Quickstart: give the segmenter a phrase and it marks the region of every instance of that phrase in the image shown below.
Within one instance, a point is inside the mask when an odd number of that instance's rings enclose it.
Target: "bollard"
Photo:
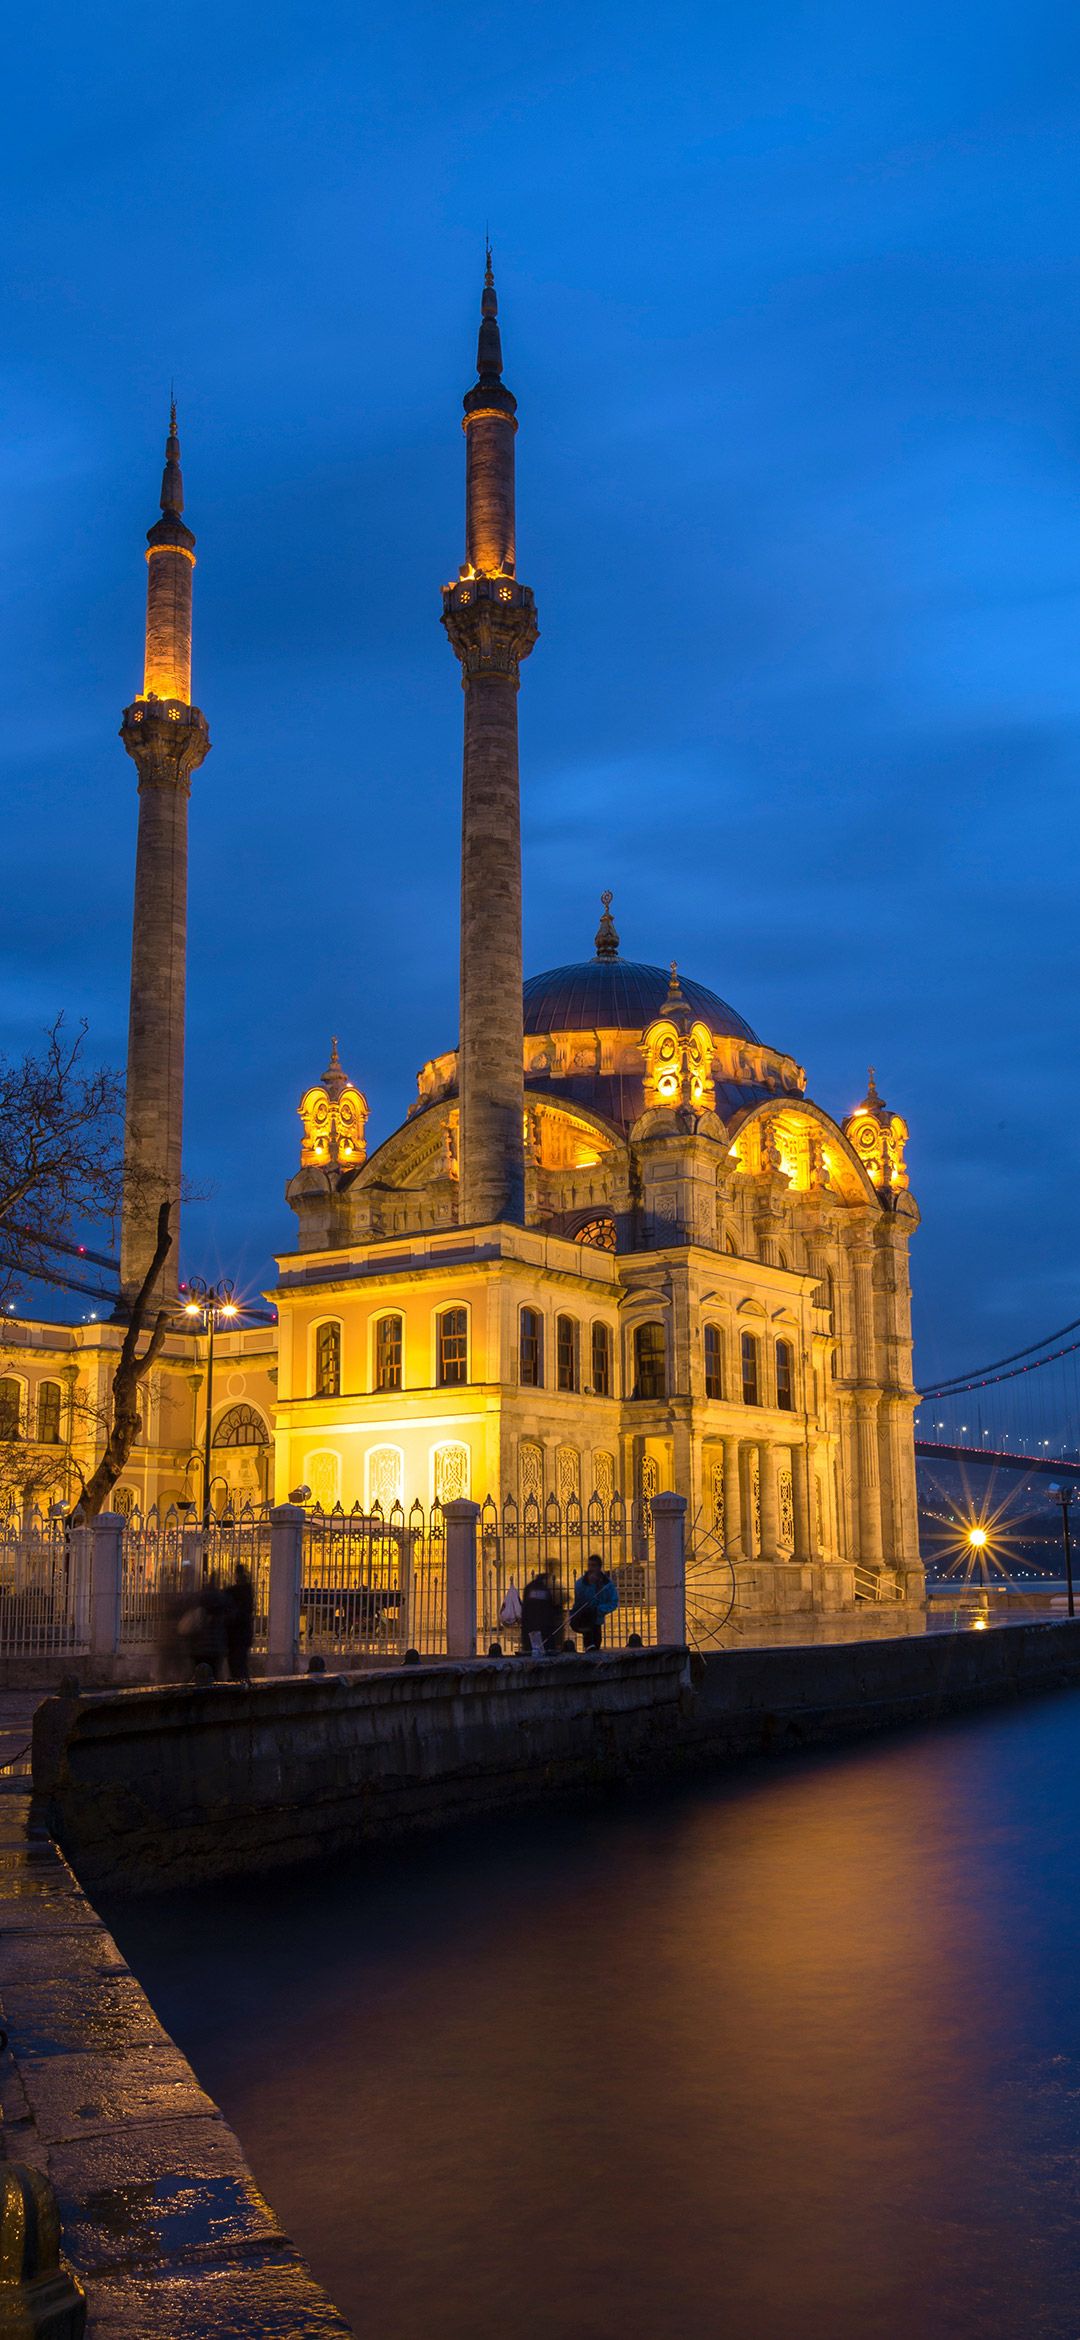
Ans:
[[[461,1497],[443,1505],[446,1549],[446,1587],[447,1653],[450,1658],[473,1659],[476,1653],[477,1605],[477,1524],[480,1514],[479,1504]]]
[[[0,2340],[83,2340],[87,2313],[85,2293],[76,2277],[60,2264],[60,2220],[55,2195],[44,2174],[17,2162],[0,2167]]]
[[[120,1514],[102,1512],[89,1522],[88,1536],[90,1593],[89,1602],[89,1647],[95,1655],[115,1656],[120,1648],[120,1634],[124,1520]]]
[[[267,1672],[270,1676],[297,1672],[299,1660],[300,1611],[303,1575],[303,1543],[305,1512],[299,1505],[285,1504],[272,1509],[270,1515],[270,1550]]]
[[[656,1605],[657,1642],[662,1645],[686,1645],[686,1636],[685,1497],[675,1493],[661,1493],[651,1499],[655,1541]]]

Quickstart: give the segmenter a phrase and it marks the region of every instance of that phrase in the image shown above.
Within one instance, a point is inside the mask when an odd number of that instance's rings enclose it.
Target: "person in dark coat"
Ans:
[[[195,1609],[182,1620],[181,1630],[186,1632],[188,1655],[193,1674],[201,1664],[209,1667],[212,1679],[217,1679],[225,1661],[226,1653],[226,1597],[215,1573],[206,1578],[197,1599]]]
[[[234,1577],[224,1594],[225,1645],[229,1679],[246,1682],[249,1678],[249,1664],[254,1632],[254,1591],[251,1573],[243,1562],[237,1564]]]
[[[540,1568],[525,1586],[521,1596],[520,1646],[524,1655],[556,1654],[563,1646],[565,1610],[563,1601],[550,1570]]]

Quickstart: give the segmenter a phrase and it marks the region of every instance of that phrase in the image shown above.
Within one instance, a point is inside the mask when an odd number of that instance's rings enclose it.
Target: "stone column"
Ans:
[[[445,1538],[447,1657],[463,1660],[475,1658],[476,1653],[477,1615],[477,1526],[481,1507],[471,1499],[459,1498],[444,1504]]]
[[[740,1461],[740,1441],[734,1437],[725,1437],[723,1441],[723,1477],[725,1540],[727,1555],[733,1560],[741,1560],[744,1556],[744,1529]]]
[[[858,1463],[858,1493],[859,1549],[855,1558],[867,1567],[880,1566],[883,1556],[881,1500],[877,1432],[878,1394],[874,1392],[856,1392],[855,1405]]]
[[[654,1521],[657,1642],[662,1645],[683,1645],[686,1641],[685,1497],[675,1492],[665,1492],[652,1497],[652,1512]]]
[[[270,1556],[267,1672],[271,1676],[295,1673],[299,1662],[300,1613],[303,1577],[303,1542],[305,1514],[301,1505],[284,1504],[272,1508],[270,1515]]]
[[[90,1580],[89,1647],[95,1656],[116,1656],[120,1646],[124,1520],[120,1514],[102,1512],[89,1522]]]
[[[741,1493],[742,1543],[745,1559],[752,1560],[761,1556],[760,1538],[756,1530],[751,1466],[752,1446],[749,1442],[738,1441],[739,1470]]]
[[[771,1442],[763,1441],[758,1444],[759,1468],[759,1489],[761,1524],[761,1559],[775,1563],[778,1557],[778,1525],[777,1454]]]

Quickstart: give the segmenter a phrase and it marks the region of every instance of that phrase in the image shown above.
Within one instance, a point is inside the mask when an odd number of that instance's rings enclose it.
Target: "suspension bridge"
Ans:
[[[951,1575],[956,1553],[976,1528],[984,1544],[991,1539],[1013,1576],[1060,1574],[1063,1526],[1061,1501],[1080,1496],[1080,1317],[1021,1348],[923,1390],[914,1420],[919,1483],[921,1537],[924,1555],[933,1571],[935,1554]]]

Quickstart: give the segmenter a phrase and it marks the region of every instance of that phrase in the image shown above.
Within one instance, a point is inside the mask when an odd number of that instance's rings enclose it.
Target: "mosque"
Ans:
[[[517,705],[520,671],[539,635],[533,592],[518,577],[515,508],[516,401],[506,384],[489,252],[474,382],[465,396],[466,558],[443,592],[442,623],[460,667],[464,712],[459,1043],[425,1063],[400,1126],[369,1150],[366,1099],[333,1043],[325,1072],[302,1094],[299,1159],[287,1186],[297,1243],[277,1259],[276,1326],[218,1330],[213,1398],[205,1382],[205,1345],[185,1320],[173,1265],[162,1281],[177,1322],[150,1382],[143,1433],[117,1493],[117,1508],[196,1497],[208,1400],[214,1498],[279,1499],[303,1485],[323,1507],[507,1496],[608,1501],[674,1490],[686,1495],[691,1532],[723,1543],[746,1606],[764,1616],[851,1609],[858,1598],[920,1603],[908,1243],[919,1221],[905,1162],[906,1126],[870,1081],[862,1104],[839,1123],[807,1095],[805,1072],[702,981],[625,956],[610,895],[604,893],[591,957],[523,980]],[[149,1265],[159,1197],[180,1208],[188,797],[210,737],[190,694],[194,537],[186,523],[174,410],[157,524],[149,531],[145,674],[120,730],[139,777],[137,850],[119,1322],[63,1327],[27,1319],[11,1325],[0,1380],[0,1430],[55,1452],[58,1489],[88,1460],[125,1309]]]

